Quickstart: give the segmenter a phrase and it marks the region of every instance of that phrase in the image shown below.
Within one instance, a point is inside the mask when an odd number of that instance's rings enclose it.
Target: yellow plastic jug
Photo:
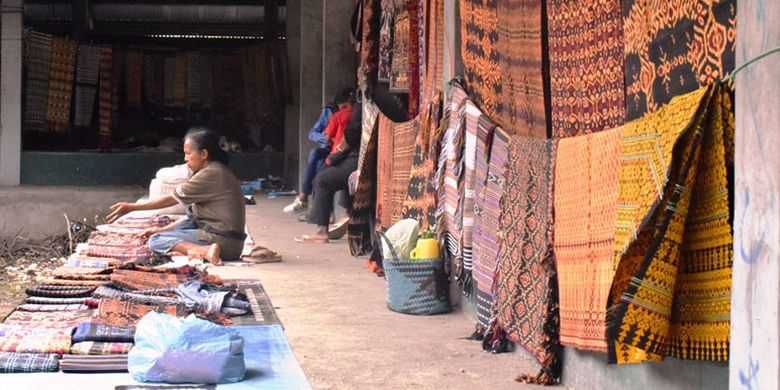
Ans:
[[[437,240],[433,238],[428,238],[426,239],[420,239],[418,240],[415,248],[411,251],[410,256],[411,260],[426,259],[439,259],[439,249]]]

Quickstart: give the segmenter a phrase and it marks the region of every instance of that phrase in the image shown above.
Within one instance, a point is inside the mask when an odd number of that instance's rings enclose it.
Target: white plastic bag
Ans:
[[[392,244],[398,256],[398,261],[408,261],[410,258],[410,253],[415,247],[419,232],[419,222],[415,219],[404,219],[391,226],[384,234]],[[382,252],[384,260],[389,261],[394,261],[392,253],[385,240],[382,240]]]
[[[154,312],[150,312],[141,319],[136,328],[135,337],[135,345],[128,355],[128,370],[136,381],[143,382],[191,383],[213,384],[239,382],[244,378],[245,370],[243,351],[243,339],[237,330],[214,324],[191,315],[184,319]]]

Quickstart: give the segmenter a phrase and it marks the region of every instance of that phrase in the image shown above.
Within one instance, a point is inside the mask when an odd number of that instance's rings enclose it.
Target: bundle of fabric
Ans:
[[[86,253],[89,256],[106,257],[123,260],[144,259],[151,256],[150,250],[146,244],[147,238],[141,236],[136,233],[129,233],[93,231],[88,240],[88,247]]]
[[[116,227],[124,229],[140,231],[155,227],[163,227],[178,219],[178,216],[162,215],[146,215],[128,214],[108,226],[112,227]]]
[[[93,342],[116,343],[133,343],[135,332],[135,328],[129,327],[118,327],[89,322],[79,322],[73,333],[72,338],[73,343]]]
[[[47,303],[43,304],[31,303],[25,303],[17,306],[16,310],[22,311],[37,312],[45,312],[68,311],[87,310],[91,307],[83,303],[67,304],[53,304]]]
[[[78,355],[64,354],[60,361],[60,369],[64,372],[127,372],[127,354],[95,355]]]
[[[46,118],[51,61],[52,39],[51,35],[29,30],[24,34],[26,79],[25,92],[24,117],[24,130],[29,131],[43,131]]]
[[[154,288],[169,287],[176,287],[187,279],[185,276],[172,273],[138,271],[119,269],[114,272],[111,276],[111,283],[119,287],[128,290],[142,290]]]
[[[31,312],[15,311],[6,318],[3,325],[10,326],[16,326],[23,329],[44,328],[42,329],[66,330],[69,336],[72,329],[80,323],[89,320],[92,316],[93,310],[83,310],[81,311],[40,312]]]
[[[87,341],[85,342],[74,343],[71,347],[69,353],[73,355],[105,355],[124,354],[128,354],[134,345],[132,342],[123,343],[111,342],[99,342]]]
[[[462,42],[461,49],[465,76],[468,83],[469,95],[486,114],[509,133],[546,138],[548,125],[544,99],[543,56],[547,54],[542,48],[545,32],[542,28],[542,0],[523,0],[519,1],[501,0],[490,2],[479,0],[460,0]]]
[[[548,16],[547,30],[549,46],[551,113],[552,131],[553,137],[567,137],[609,129],[623,124],[625,120],[624,58],[621,0],[552,0],[547,2]]]
[[[97,314],[93,320],[94,322],[99,324],[120,327],[135,327],[144,315],[150,312],[154,311],[175,316],[177,313],[177,306],[167,306],[163,305],[157,306],[146,305],[109,299],[102,299]]]
[[[0,327],[0,352],[37,353],[50,354],[48,353],[59,354],[66,353],[69,351],[71,343],[71,328],[56,328],[34,327],[8,325],[2,324]]]
[[[143,57],[143,53],[138,51],[130,51],[125,53],[126,89],[126,102],[129,107],[140,107],[142,99],[142,91]]]
[[[513,136],[508,153],[508,164],[506,172],[506,184],[501,202],[501,236],[503,240],[500,246],[499,262],[496,278],[497,325],[506,332],[508,338],[528,351],[542,367],[537,375],[518,375],[517,380],[526,383],[552,384],[560,382],[561,366],[559,340],[558,334],[559,326],[558,294],[556,268],[553,256],[553,203],[554,167],[556,155],[560,153],[555,140],[547,140],[518,136]]]
[[[76,298],[60,298],[46,297],[28,296],[22,303],[29,304],[39,304],[62,305],[69,305],[76,304],[87,305],[87,301],[93,299],[88,297]],[[97,301],[94,302],[96,305]]]
[[[350,248],[350,253],[354,256],[361,256],[369,253],[373,248],[371,229],[371,215],[376,209],[377,167],[377,153],[378,121],[379,111],[378,107],[369,101],[364,101],[363,109],[361,145],[358,166],[358,181],[353,198],[349,224],[347,230],[347,237]]]
[[[681,129],[670,160],[662,160],[658,185],[648,192],[637,192],[648,173],[638,171],[636,164],[625,164],[620,173],[620,189],[618,226],[626,226],[637,235],[615,243],[615,253],[618,264],[610,295],[608,331],[610,362],[627,363],[661,359],[665,356],[696,360],[727,361],[729,356],[731,272],[733,257],[729,186],[729,171],[733,169],[734,127],[730,91],[724,85],[716,85],[672,99],[669,109],[675,116],[647,115],[637,122],[653,118],[653,128]],[[622,155],[624,159],[634,158],[648,145],[637,142],[653,134],[648,126],[643,127],[625,125],[622,132],[624,145],[633,146]],[[693,113],[681,127],[668,127],[686,111]],[[666,150],[657,144],[656,153]],[[646,165],[654,160],[644,157]]]
[[[88,287],[93,286],[95,287],[104,285],[110,283],[110,275],[96,275],[94,276],[89,276],[79,277],[72,279],[66,279],[48,278],[43,280],[43,283],[48,286]],[[86,280],[90,277],[97,277],[102,278],[107,280]],[[108,279],[105,278],[108,276]]]
[[[73,125],[79,127],[86,127],[91,125],[97,87],[99,70],[101,58],[101,50],[100,46],[79,44],[77,51],[75,82]]]
[[[0,352],[0,373],[24,373],[47,372],[55,372],[59,370],[59,354],[18,353],[14,352]]]
[[[561,344],[587,350],[606,351],[607,346],[605,337],[607,299],[614,272],[613,252],[621,150],[620,133],[616,128],[586,135],[561,139],[557,151],[555,182],[555,252],[558,275],[560,298]]]
[[[100,286],[93,292],[92,296],[96,298],[106,299],[110,299],[150,305],[175,305],[179,304],[179,299],[172,297],[156,295],[142,294],[135,292],[127,292],[107,286]]]
[[[63,271],[58,271],[59,274],[50,280],[46,280],[42,283],[53,285],[67,285],[65,281],[79,282],[80,281],[86,282],[101,281],[110,281],[110,274],[88,274],[66,273],[61,272]],[[89,285],[87,284],[81,284],[84,285]]]
[[[40,286],[27,288],[25,291],[28,296],[41,297],[64,298],[77,298],[88,297],[95,290],[96,286],[75,286],[53,285],[38,285]]]
[[[49,83],[49,88],[47,100],[46,125],[47,130],[54,132],[64,132],[68,127],[70,120],[70,111],[72,90],[76,57],[76,43],[68,39],[54,37],[52,41],[51,61]]]
[[[674,97],[710,84],[728,74],[734,69],[736,37],[736,0],[684,0],[676,2],[654,2],[636,1],[625,4],[623,11],[623,23],[625,54],[625,72],[627,119],[639,118],[647,112],[655,112]]]
[[[459,179],[463,156],[462,152],[464,133],[463,118],[466,103],[468,102],[465,90],[453,82],[448,93],[443,121],[447,126],[441,139],[441,149],[438,161],[436,178],[437,186],[437,230],[440,240],[447,248],[450,257],[455,258],[462,256],[460,222],[458,222],[462,217],[459,213],[460,196],[462,188]]]
[[[113,73],[112,67],[113,65],[113,59],[112,48],[109,46],[103,46],[100,50],[99,81],[99,130],[98,135],[100,147],[104,149],[110,148],[112,143],[111,130],[112,117],[111,112],[112,103]]]
[[[501,204],[506,181],[508,150],[510,143],[510,135],[500,128],[495,128],[489,149],[489,163],[477,165],[476,170],[475,210],[473,256],[473,276],[476,286],[477,321],[480,326],[487,328],[489,324],[493,302],[494,288],[494,278],[497,270],[500,244],[500,232]],[[488,156],[488,151],[483,152]],[[521,157],[518,161],[524,161]]]

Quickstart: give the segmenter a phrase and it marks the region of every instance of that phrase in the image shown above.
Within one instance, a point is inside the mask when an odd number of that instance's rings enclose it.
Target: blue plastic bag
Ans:
[[[237,330],[214,324],[191,315],[184,319],[154,312],[150,312],[141,319],[137,326],[135,336],[135,345],[128,355],[128,370],[136,381],[143,382],[189,383],[209,384],[238,382],[243,379],[246,372],[243,351],[243,339]]]

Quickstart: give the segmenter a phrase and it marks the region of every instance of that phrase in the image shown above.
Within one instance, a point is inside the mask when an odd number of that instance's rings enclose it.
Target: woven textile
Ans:
[[[15,311],[6,318],[3,324],[9,326],[15,325],[21,328],[30,329],[36,328],[53,329],[66,329],[69,336],[72,328],[76,327],[78,323],[83,322],[91,318],[93,310],[85,310],[83,311],[38,312],[31,312]]]
[[[437,205],[436,204],[435,166],[438,156],[439,125],[441,112],[440,107],[440,96],[431,105],[423,110],[420,127],[416,138],[406,197],[402,207],[402,218],[417,219],[420,223],[420,230],[424,231],[430,226],[435,226]]]
[[[98,309],[98,313],[93,321],[99,324],[120,327],[135,327],[142,317],[149,312],[153,311],[176,316],[176,306],[153,306],[107,299],[102,300]]]
[[[380,0],[381,6],[380,26],[379,39],[377,81],[389,82],[392,67],[393,39],[395,28],[395,0]]]
[[[420,49],[421,56],[424,52],[424,59],[420,63],[420,69],[423,74],[421,82],[422,86],[421,99],[421,108],[427,108],[430,103],[434,102],[436,95],[440,93],[443,79],[444,23],[444,0],[431,0],[424,3],[424,15],[422,19],[423,27],[421,35],[422,43]],[[422,110],[420,114],[425,114]]]
[[[136,303],[151,305],[175,305],[179,304],[179,299],[174,297],[160,296],[132,293],[127,292],[106,286],[101,286],[94,291],[92,295],[97,298],[108,299],[112,299]]]
[[[461,225],[462,232],[461,236],[462,258],[464,272],[461,280],[464,286],[470,290],[471,271],[473,267],[472,261],[474,214],[476,182],[476,166],[479,165],[484,167],[487,163],[486,143],[496,125],[488,118],[480,112],[478,108],[469,102],[466,106],[465,113],[465,137],[464,141],[462,175],[463,189],[459,207],[462,220]]]
[[[70,120],[71,95],[73,84],[75,62],[76,60],[76,43],[67,39],[54,37],[52,41],[51,64],[50,68],[49,91],[47,101],[46,126],[49,131],[58,132],[63,132],[68,128]]]
[[[164,88],[163,101],[164,105],[168,107],[173,106],[174,83],[175,63],[175,59],[171,56],[166,56],[164,59]]]
[[[560,294],[561,344],[587,350],[606,351],[606,308],[614,271],[613,253],[620,164],[621,139],[618,128],[586,135],[561,139],[558,148],[555,181],[555,204],[556,212],[554,244]]]
[[[78,287],[95,286],[99,286],[110,283],[106,280],[78,280],[62,279],[50,278],[48,279],[44,279],[43,283],[53,286],[69,286]]]
[[[93,257],[74,253],[68,257],[68,262],[66,265],[67,267],[90,268],[94,268],[99,269],[103,271],[110,266],[118,264],[118,259],[99,257]]]
[[[112,50],[111,78],[111,122],[115,124],[119,117],[119,104],[120,100],[119,91],[119,87],[122,81],[123,55],[121,51],[117,50]]]
[[[94,290],[96,286],[64,286],[62,285],[54,286],[40,285],[42,286],[27,288],[25,291],[28,296],[46,297],[69,298],[88,297]]]
[[[437,214],[437,231],[441,242],[445,244],[449,255],[454,258],[461,256],[460,236],[462,231],[458,221],[461,217],[459,206],[461,190],[459,179],[462,162],[462,150],[464,134],[463,125],[463,115],[465,111],[465,106],[468,102],[465,90],[455,84],[451,84],[445,108],[444,122],[447,126],[442,137],[436,177],[437,185],[437,201],[438,205]]]
[[[26,78],[24,108],[24,130],[29,131],[44,131],[47,109],[47,102],[49,91],[49,84],[51,61],[52,39],[50,35],[29,30],[25,32],[25,60]]]
[[[352,203],[352,208],[350,214],[350,219],[347,231],[347,236],[350,248],[350,253],[354,256],[359,256],[367,254],[373,249],[371,231],[371,215],[376,211],[377,143],[377,129],[379,112],[377,107],[368,101],[364,101],[363,107],[361,147],[358,166],[359,174],[358,181]]]
[[[202,54],[198,52],[187,52],[186,57],[187,61],[187,107],[191,107],[202,103],[203,97],[203,79],[205,75],[203,67],[201,66],[202,60],[201,61]]]
[[[409,71],[410,39],[411,37],[410,32],[411,24],[410,11],[407,6],[414,0],[403,0],[396,2],[393,39],[392,44],[392,53],[391,66],[389,78],[390,87],[390,91],[394,93],[408,93],[410,89]]]
[[[639,118],[647,112],[653,112],[676,96],[692,91],[720,79],[734,69],[736,34],[736,0],[686,0],[671,2],[646,0],[626,2],[623,11],[623,19],[625,46],[625,71],[627,119]]]
[[[111,132],[112,117],[111,113],[113,80],[113,59],[112,48],[109,46],[103,46],[100,50],[99,81],[99,128],[98,135],[100,147],[106,149],[110,148],[112,143]]]
[[[111,276],[111,280],[112,284],[128,290],[142,290],[154,288],[169,287],[176,287],[186,280],[184,276],[170,273],[165,273],[125,270],[120,270],[115,271]]]
[[[79,298],[60,298],[40,297],[30,296],[25,299],[23,303],[30,304],[51,304],[55,305],[66,304],[85,304],[89,298],[85,297]]]
[[[541,0],[498,0],[494,2],[479,0],[461,0],[461,33],[464,41],[461,47],[465,76],[468,83],[469,94],[483,111],[500,126],[511,133],[546,138],[547,134],[543,73],[543,53],[542,8]]]
[[[727,361],[729,353],[729,330],[732,254],[732,232],[730,223],[728,170],[733,158],[733,135],[734,123],[728,88],[718,86],[709,90],[704,99],[705,108],[697,113],[691,125],[682,135],[674,152],[669,179],[659,204],[652,212],[649,222],[640,226],[639,233],[620,260],[610,299],[610,358],[612,362],[625,363],[661,359],[665,356],[700,360]]]
[[[17,306],[16,310],[22,311],[37,312],[46,312],[65,311],[69,311],[88,310],[89,308],[87,305],[79,303],[73,304],[49,304],[25,303]]]
[[[0,352],[37,353],[52,353],[59,354],[68,352],[71,343],[70,328],[60,328],[28,327],[8,325],[0,325]]]
[[[147,258],[152,254],[146,244],[147,239],[135,233],[125,233],[113,232],[93,231],[88,240],[88,248],[86,253],[88,256],[105,257],[119,259],[130,259]]]
[[[493,134],[491,145],[489,149],[489,164],[477,164],[476,180],[474,233],[473,252],[473,276],[477,289],[476,299],[477,307],[477,322],[484,327],[488,327],[493,299],[493,287],[495,274],[497,270],[500,245],[499,239],[501,210],[501,200],[503,196],[507,167],[508,149],[511,137],[502,128],[496,128]]]
[[[420,0],[406,0],[409,17],[409,26],[408,63],[407,67],[409,91],[408,92],[408,101],[409,117],[412,118],[418,115],[420,106],[420,74],[421,70],[420,66],[421,54],[421,24],[422,20]]]
[[[173,97],[172,105],[178,107],[184,107],[187,90],[186,91],[187,83],[187,61],[185,53],[177,53],[174,57],[173,92],[172,99]]]
[[[524,382],[551,384],[560,382],[561,366],[558,334],[559,316],[555,266],[553,258],[553,204],[554,164],[561,151],[556,149],[556,141],[514,136],[508,151],[508,166],[506,172],[506,183],[501,204],[503,212],[500,222],[503,241],[500,246],[498,270],[496,275],[498,323],[507,333],[507,337],[528,351],[542,366],[538,375],[520,375],[517,379]]]
[[[61,281],[110,281],[110,275],[106,274],[102,275],[92,274],[80,274],[74,273],[68,274],[58,270],[59,274],[52,280]],[[58,284],[48,281],[44,281],[44,283],[51,284]]]
[[[101,57],[101,49],[99,46],[78,44],[75,79],[74,105],[73,122],[74,126],[85,127],[90,126],[92,119],[97,89],[99,69]]]
[[[126,343],[106,342],[95,342],[90,341],[86,342],[73,343],[68,353],[75,355],[99,355],[122,354],[127,354],[132,348],[134,344],[130,342]]]
[[[358,74],[358,85],[367,93],[372,90],[377,81],[377,77],[379,60],[379,53],[381,22],[381,0],[362,0],[362,23],[361,56],[361,68]]]
[[[136,329],[111,326],[88,322],[80,322],[77,326],[73,333],[72,339],[73,343],[90,342],[125,343],[133,343],[135,330]]]
[[[154,227],[163,227],[169,224],[179,218],[166,215],[144,216],[140,216],[129,214],[111,224],[109,227],[116,227],[126,229],[135,230],[139,232]]]
[[[56,372],[59,368],[59,355],[55,354],[22,353],[4,352],[0,352],[0,373],[23,373],[46,372]]]
[[[90,267],[80,267],[62,266],[52,270],[52,277],[59,278],[63,279],[71,277],[79,277],[91,275],[92,276],[97,276],[98,274],[106,272],[106,270],[98,268]],[[109,276],[107,275],[101,275],[104,276]]]
[[[126,104],[130,107],[140,107],[142,99],[143,73],[143,53],[138,51],[125,52],[125,64],[126,80],[125,87],[127,95],[126,96]]]
[[[63,372],[123,372],[127,371],[127,354],[99,355],[75,355],[65,354],[60,361],[60,367]]]
[[[381,114],[379,118],[377,185],[377,197],[382,200],[377,205],[377,220],[381,227],[388,228],[402,219],[402,208],[407,192],[410,177],[415,141],[419,126],[418,118],[402,123],[395,123]]]
[[[616,127],[624,123],[625,116],[624,57],[621,0],[552,0],[547,2],[550,75],[552,133],[554,137],[564,137],[595,132]]]

